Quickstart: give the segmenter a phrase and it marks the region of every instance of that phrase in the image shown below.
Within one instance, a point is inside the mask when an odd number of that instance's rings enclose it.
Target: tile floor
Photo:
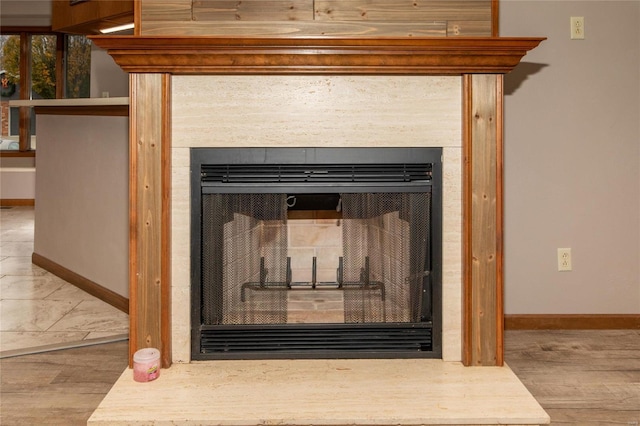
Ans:
[[[0,357],[5,357],[56,349],[124,339],[128,338],[128,315],[31,263],[31,256],[33,252],[34,207],[3,207],[0,211]]]

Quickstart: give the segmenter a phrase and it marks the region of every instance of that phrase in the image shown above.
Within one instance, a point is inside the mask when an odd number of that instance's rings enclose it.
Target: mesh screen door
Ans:
[[[286,324],[288,315],[287,305],[289,284],[286,194],[205,194],[203,198],[203,239],[202,243],[203,263],[203,319],[205,324]],[[343,214],[342,228],[343,260],[342,281],[334,283],[343,293],[345,323],[418,322],[423,311],[422,279],[428,266],[425,262],[429,245],[430,193],[358,193],[341,195]]]
[[[363,194],[341,194],[343,210],[344,290],[345,323],[398,322],[417,322],[421,318],[423,277],[427,269],[426,260],[429,247],[430,211],[431,193],[365,193]]]
[[[204,194],[202,201],[203,206],[202,277],[202,309],[204,324],[286,324],[287,312],[287,251],[286,198],[284,194]]]

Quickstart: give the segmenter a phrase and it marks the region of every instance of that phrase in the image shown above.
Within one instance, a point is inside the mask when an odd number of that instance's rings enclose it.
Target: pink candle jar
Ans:
[[[152,348],[144,348],[135,352],[133,358],[133,377],[136,382],[146,382],[154,380],[160,375],[160,353],[158,349]]]

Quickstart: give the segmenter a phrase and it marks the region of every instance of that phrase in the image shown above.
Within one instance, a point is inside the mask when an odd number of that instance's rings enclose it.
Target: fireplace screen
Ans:
[[[438,152],[414,156],[410,151],[401,157],[414,163],[390,163],[399,153],[383,150],[376,162],[356,163],[340,150],[331,150],[330,160],[318,160],[314,149],[314,161],[300,160],[295,150],[272,149],[270,154],[285,160],[284,171],[281,163],[254,163],[255,150],[194,150],[192,154],[193,191],[192,224],[192,350],[194,359],[277,357],[325,357],[440,356],[440,245],[439,188],[433,186],[439,179]],[[295,246],[306,235],[322,235],[321,250],[310,246],[310,242]],[[238,151],[244,159],[237,164]],[[336,159],[350,164],[335,163]]]

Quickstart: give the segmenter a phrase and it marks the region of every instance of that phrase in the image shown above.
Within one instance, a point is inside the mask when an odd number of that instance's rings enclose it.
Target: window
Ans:
[[[4,34],[0,36],[0,61],[2,65],[1,76],[2,130],[0,144],[0,151],[9,150],[30,151],[35,149],[35,114],[32,107],[9,107],[9,100],[24,100],[90,97],[90,77],[91,43],[85,36],[35,33],[26,31],[18,34]]]
[[[31,35],[30,45],[31,45],[30,65],[31,75],[31,99],[56,99],[56,68],[57,36],[53,35]]]
[[[14,99],[20,99],[20,61],[21,57],[20,42],[20,35],[2,35],[0,38],[0,61],[2,68],[0,71],[0,91],[2,122],[2,130],[0,142],[0,150],[19,150],[18,134],[19,116],[17,108],[9,108],[8,101]]]
[[[84,36],[72,35],[68,35],[65,40],[65,69],[64,73],[65,79],[65,98],[86,98],[90,97],[90,72],[91,50],[91,41]]]

